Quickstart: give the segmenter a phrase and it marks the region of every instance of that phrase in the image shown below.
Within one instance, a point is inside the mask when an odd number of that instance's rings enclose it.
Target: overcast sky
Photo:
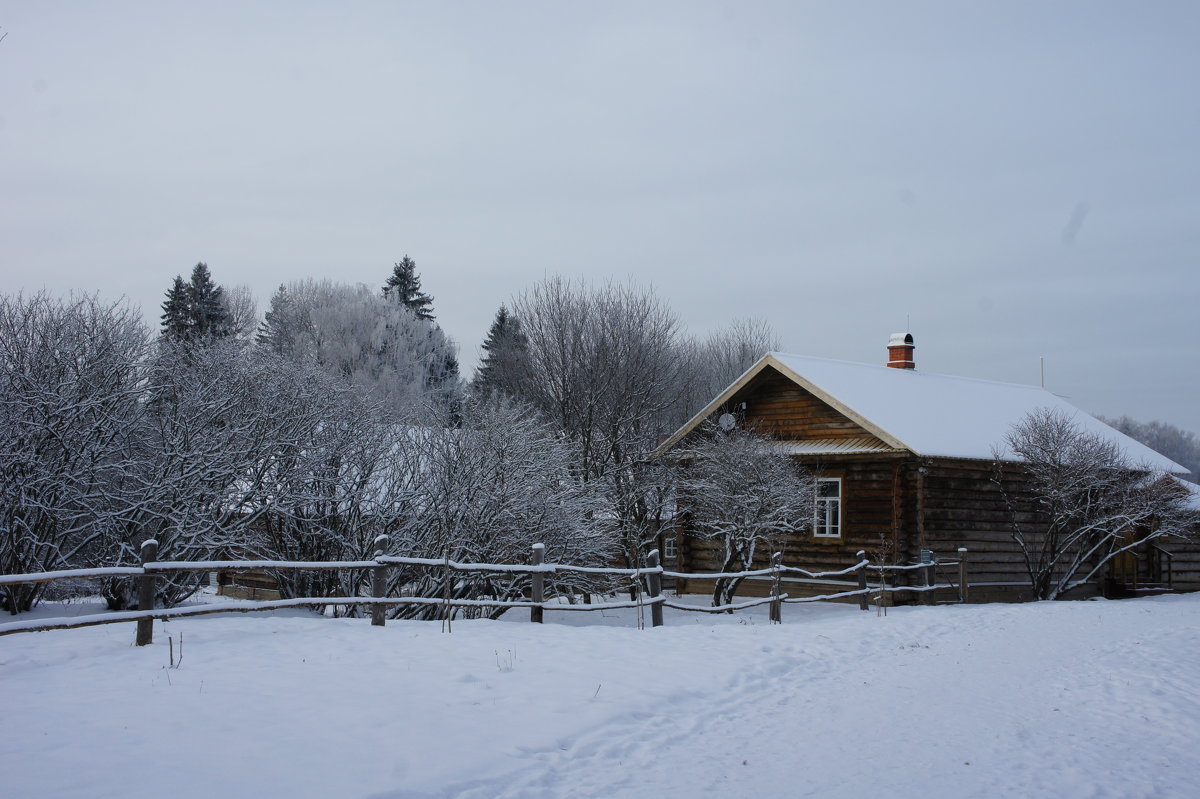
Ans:
[[[468,377],[496,307],[548,273],[652,283],[698,335],[740,316],[765,317],[791,352],[882,364],[888,335],[911,325],[920,370],[1035,384],[1045,355],[1047,387],[1094,413],[1167,421],[1200,433],[1200,276],[1200,3],[907,2],[49,3],[0,3],[0,292],[83,289],[131,298],[155,320],[172,277],[205,260],[218,283],[250,285],[264,310],[274,286],[306,276],[381,285],[397,259],[413,256],[440,323],[460,344]]]

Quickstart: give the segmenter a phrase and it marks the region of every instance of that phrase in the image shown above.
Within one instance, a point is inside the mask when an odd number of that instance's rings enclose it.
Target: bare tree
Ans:
[[[555,276],[532,288],[517,300],[514,307],[528,341],[528,378],[520,396],[566,434],[575,451],[575,471],[588,479],[606,474],[611,467],[639,458],[660,430],[662,413],[677,401],[672,391],[679,375],[679,365],[674,348],[678,338],[678,323],[674,314],[648,290],[612,284],[594,288]]]
[[[327,420],[311,399],[329,380],[318,370],[254,350],[230,339],[200,349],[188,348],[181,352],[165,342],[149,365],[148,399],[119,477],[110,488],[115,509],[104,552],[97,553],[97,565],[129,565],[137,562],[139,545],[150,537],[158,541],[161,559],[194,560],[245,555],[252,550],[253,533],[280,494],[278,466]],[[159,601],[168,607],[188,597],[199,586],[199,575],[185,573],[159,581]],[[132,601],[132,585],[125,580],[104,581],[103,590],[111,608],[118,609]]]
[[[116,505],[108,489],[126,467],[125,454],[143,408],[143,364],[151,338],[137,311],[123,302],[104,304],[92,295],[57,299],[42,292],[33,296],[0,297],[0,570],[5,574],[87,566],[109,535]],[[13,614],[30,608],[39,599],[40,584],[0,587],[0,599]]]
[[[241,340],[250,340],[254,335],[260,323],[257,303],[249,286],[240,284],[225,290],[222,294],[221,300],[228,317],[228,322],[231,335]]]
[[[1188,537],[1195,523],[1194,512],[1187,510],[1177,484],[1146,467],[1130,463],[1116,442],[1084,429],[1073,417],[1059,410],[1044,409],[1027,414],[1006,436],[1003,447],[995,447],[996,480],[1010,509],[1012,536],[1023,557],[1035,597],[1039,599],[1058,599],[1074,587],[1090,583],[1117,556],[1158,539]],[[1004,465],[1015,458],[1019,463],[1019,477],[1010,477]]]
[[[677,428],[687,421],[765,354],[780,348],[780,339],[767,321],[758,318],[736,319],[726,327],[715,330],[703,339],[688,339],[680,345],[680,356],[685,372],[678,388],[679,401],[672,411],[672,429]]]
[[[297,381],[281,398],[293,405],[293,416],[299,421],[291,435],[277,442],[270,459],[263,463],[264,476],[254,481],[241,506],[255,515],[250,548],[256,555],[271,559],[298,560],[358,560],[371,556],[376,535],[393,533],[420,475],[405,427],[389,422],[389,414],[368,396],[317,370],[305,392]],[[365,588],[364,572],[336,572],[272,571],[284,597],[357,595]]]
[[[646,457],[614,468],[600,484],[603,488],[611,523],[625,551],[627,562],[640,564],[640,554],[660,547],[660,537],[673,531],[678,515],[677,493],[679,477],[677,463],[671,460]]]
[[[726,573],[752,569],[759,554],[767,557],[779,548],[787,535],[811,526],[814,518],[816,482],[776,441],[752,430],[736,428],[726,431],[710,423],[700,428],[695,439],[675,455],[684,462],[679,485],[681,507],[687,515],[688,534],[719,542],[723,550],[721,571]],[[743,577],[727,577],[716,580],[713,598],[714,607],[732,602]]]
[[[548,557],[558,562],[586,566],[606,565],[615,550],[611,528],[599,521],[602,515],[594,487],[572,474],[572,452],[553,428],[536,418],[528,409],[505,400],[467,405],[461,426],[410,428],[411,454],[419,474],[397,524],[395,550],[415,556],[473,562],[525,563],[535,542],[546,544]],[[517,573],[466,576],[437,569],[412,569],[393,578],[393,589],[417,596],[467,598],[518,598],[526,590],[529,576]],[[609,586],[593,576],[562,571],[552,581],[559,594],[586,593]],[[441,610],[427,605],[403,608],[396,612],[405,617],[432,617]]]
[[[527,340],[525,367],[518,395],[563,434],[570,448],[572,473],[584,481],[605,481],[614,503],[607,512],[622,535],[621,547],[627,563],[638,564],[643,557],[640,525],[625,516],[630,507],[627,488],[619,483],[627,479],[632,465],[645,460],[660,436],[670,429],[669,413],[679,400],[678,387],[683,371],[678,351],[679,325],[675,315],[651,291],[630,285],[607,284],[595,288],[555,276],[537,285],[518,298],[513,306]]]
[[[1159,421],[1140,422],[1126,416],[1113,419],[1098,417],[1105,423],[1176,462],[1187,467],[1190,472],[1185,478],[1193,482],[1200,482],[1200,440],[1192,433],[1170,424]]]

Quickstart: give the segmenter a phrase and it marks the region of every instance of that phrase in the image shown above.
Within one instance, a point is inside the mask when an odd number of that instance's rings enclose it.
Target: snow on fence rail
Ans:
[[[724,613],[770,604],[770,622],[781,623],[783,604],[859,597],[859,608],[866,611],[871,594],[878,599],[890,593],[905,591],[922,593],[931,601],[934,590],[957,589],[960,603],[968,601],[967,550],[960,548],[958,561],[935,561],[908,566],[871,564],[863,551],[857,552],[858,562],[842,570],[815,572],[781,563],[781,553],[773,554],[770,567],[736,572],[679,572],[663,569],[657,549],[649,553],[646,567],[629,569],[578,566],[544,562],[545,545],[534,544],[530,564],[500,564],[461,562],[447,558],[420,558],[383,555],[388,536],[377,537],[375,559],[354,561],[156,561],[157,541],[146,540],[141,549],[142,566],[64,570],[0,576],[0,585],[44,582],[75,578],[123,576],[138,577],[139,610],[0,623],[0,635],[134,621],[137,625],[136,645],[152,643],[153,621],[229,612],[251,612],[295,607],[370,606],[373,627],[385,625],[387,607],[405,605],[444,606],[448,620],[454,607],[529,608],[532,622],[542,622],[545,609],[583,612],[630,608],[651,609],[652,627],[663,626],[662,607],[691,612]],[[307,597],[262,601],[242,601],[174,608],[154,608],[156,581],[160,574],[179,571],[243,571],[265,569],[300,570],[370,569],[372,596],[336,597]],[[478,571],[500,573],[526,573],[531,576],[530,599],[515,600],[385,596],[385,569],[406,565],[440,567],[448,571]],[[662,595],[663,576],[689,580],[772,577],[770,596],[734,603],[707,607],[684,604]],[[546,601],[544,577],[557,571],[632,577],[637,596],[632,600],[589,604],[562,604]],[[853,590],[793,598],[780,589],[784,574],[800,574],[811,580],[835,582],[832,578],[856,575],[857,587]],[[886,585],[885,573],[924,570],[925,585]],[[958,565],[959,584],[934,582],[934,569],[939,565]],[[879,583],[868,586],[868,571],[878,574]],[[642,593],[641,578],[645,580],[646,597]]]

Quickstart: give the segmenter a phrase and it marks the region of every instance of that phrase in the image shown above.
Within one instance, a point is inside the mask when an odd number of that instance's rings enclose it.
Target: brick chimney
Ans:
[[[915,363],[913,359],[913,355],[915,348],[913,337],[910,333],[893,333],[888,343],[888,367],[902,369],[915,369]]]

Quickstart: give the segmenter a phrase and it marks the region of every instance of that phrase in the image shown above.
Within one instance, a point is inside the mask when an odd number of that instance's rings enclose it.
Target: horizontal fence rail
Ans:
[[[128,622],[138,623],[137,645],[152,643],[152,621],[222,613],[245,613],[297,607],[370,606],[373,626],[384,626],[386,608],[410,605],[441,606],[449,613],[453,608],[531,609],[531,621],[542,622],[544,610],[583,612],[636,608],[640,612],[649,607],[653,626],[662,626],[662,609],[666,607],[685,612],[725,613],[771,604],[771,622],[781,622],[781,604],[859,598],[861,609],[867,610],[869,598],[904,592],[927,594],[941,590],[957,590],[961,602],[967,601],[966,549],[959,549],[959,560],[905,565],[872,564],[861,551],[856,564],[840,570],[816,571],[781,564],[781,554],[775,553],[770,567],[734,572],[680,572],[663,569],[657,549],[647,555],[647,566],[639,568],[588,567],[544,562],[544,545],[534,544],[531,564],[498,564],[455,561],[449,558],[421,558],[383,555],[387,536],[376,538],[377,555],[371,560],[322,561],[240,560],[187,561],[156,561],[157,541],[142,544],[142,566],[60,570],[25,574],[0,575],[0,586],[71,579],[133,577],[139,580],[139,609],[61,618],[35,619],[0,623],[0,635]],[[236,601],[170,608],[154,608],[155,580],[161,575],[177,572],[292,570],[351,570],[371,570],[371,596],[304,597],[275,600]],[[447,597],[385,596],[384,570],[400,566],[418,566],[462,572],[529,574],[532,582],[529,599],[471,599]],[[772,577],[770,596],[714,606],[689,605],[662,595],[662,577],[690,580],[712,580]],[[636,597],[622,601],[577,604],[546,600],[544,577],[559,572],[629,577]],[[795,598],[780,589],[784,575],[803,575],[806,580],[836,584],[838,577],[857,576],[857,589]],[[885,573],[924,570],[925,585],[889,585],[884,582]],[[931,578],[936,565],[959,567],[959,583],[937,583]],[[879,582],[868,586],[868,571],[876,575]]]

